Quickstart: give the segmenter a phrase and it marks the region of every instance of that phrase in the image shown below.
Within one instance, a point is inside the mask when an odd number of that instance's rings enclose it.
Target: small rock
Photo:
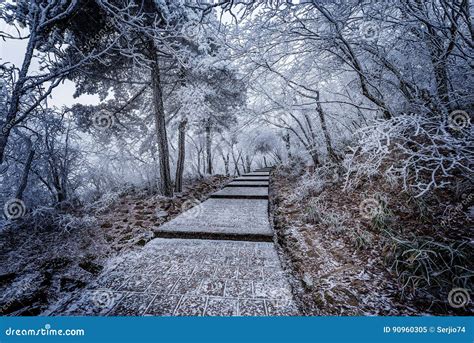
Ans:
[[[170,214],[167,211],[159,210],[155,213],[156,217],[160,218],[168,216]]]
[[[144,238],[140,239],[134,244],[141,246],[143,246],[150,240],[148,240]]]
[[[58,270],[62,269],[66,267],[72,262],[71,259],[64,257],[57,257],[46,261],[41,265],[41,269],[50,270]]]
[[[97,264],[91,261],[87,261],[79,263],[79,267],[90,273],[94,275],[98,275],[103,269],[103,266]]]
[[[313,284],[313,279],[310,274],[304,273],[303,280],[304,283],[306,287],[311,288],[312,288]]]
[[[86,287],[86,283],[80,280],[65,277],[60,279],[60,291],[70,292],[78,289]]]
[[[0,285],[7,283],[13,280],[18,275],[15,273],[6,273],[4,274],[0,274]]]

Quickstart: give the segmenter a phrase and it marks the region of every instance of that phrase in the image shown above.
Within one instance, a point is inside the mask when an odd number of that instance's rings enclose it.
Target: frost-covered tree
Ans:
[[[13,3],[7,2],[0,5],[0,20],[8,26],[14,26],[14,30],[9,29],[0,32],[0,37],[5,40],[27,40],[22,66],[16,66],[6,62],[0,64],[0,77],[4,80],[2,87],[7,94],[6,107],[0,122],[0,162],[4,162],[5,152],[12,129],[23,121],[44,102],[51,93],[67,76],[95,60],[103,58],[109,49],[114,45],[115,41],[110,41],[99,49],[95,47],[86,52],[78,53],[78,43],[71,34],[71,29],[67,24],[76,14],[81,4],[77,1],[48,2],[42,1],[17,1]],[[32,63],[38,64],[41,72],[33,72]],[[91,31],[85,31],[83,35],[88,35]],[[60,63],[53,57],[60,57]]]

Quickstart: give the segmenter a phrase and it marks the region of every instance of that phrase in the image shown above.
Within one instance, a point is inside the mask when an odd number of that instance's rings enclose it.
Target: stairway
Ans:
[[[295,315],[299,313],[273,243],[273,234],[268,216],[268,190],[270,170],[265,168],[242,176],[232,181],[221,190],[211,195],[209,199],[185,212],[155,230],[156,238],[149,242],[140,253],[123,257],[123,262],[105,271],[90,288],[76,292],[66,301],[60,303],[52,314],[57,315],[120,315],[191,316],[242,316]]]

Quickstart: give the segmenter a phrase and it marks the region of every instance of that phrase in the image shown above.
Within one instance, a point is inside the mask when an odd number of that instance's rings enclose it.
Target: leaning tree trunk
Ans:
[[[314,167],[318,167],[320,164],[319,160],[319,156],[315,148],[316,147],[312,147],[309,152],[313,163]]]
[[[31,142],[28,143],[29,147],[29,151],[27,159],[24,165],[24,166],[20,183],[16,193],[15,198],[18,199],[22,200],[23,198],[23,194],[26,188],[28,182],[28,178],[35,152],[34,148],[32,146]]]
[[[210,175],[212,174],[212,160],[211,149],[212,145],[211,128],[209,121],[206,126],[206,169],[206,173]]]
[[[175,192],[181,192],[182,190],[184,166],[185,156],[185,134],[187,122],[187,119],[185,119],[180,122],[179,126],[178,149],[178,157],[176,170],[175,185]]]
[[[173,190],[170,172],[169,151],[166,127],[166,121],[164,109],[162,89],[160,79],[160,69],[158,64],[158,60],[155,49],[152,53],[153,57],[153,60],[151,68],[151,77],[152,81],[153,97],[155,124],[157,137],[159,156],[160,167],[161,187],[163,194],[168,197],[173,196]]]
[[[244,173],[248,172],[246,171],[246,167],[243,155],[241,155],[240,158],[242,169],[243,173]]]
[[[23,88],[27,80],[27,75],[33,57],[37,36],[36,31],[34,28],[30,34],[25,55],[24,58],[21,69],[19,71],[15,85],[13,87],[12,94],[10,98],[8,110],[0,129],[0,165],[4,162],[6,148],[11,130],[15,124],[17,117],[17,113],[20,107],[20,103],[21,97],[24,92]]]
[[[239,167],[238,162],[240,158],[240,156],[239,155],[236,159],[233,149],[232,152],[232,157],[234,165],[234,174],[235,176],[236,172],[239,177],[241,174]]]

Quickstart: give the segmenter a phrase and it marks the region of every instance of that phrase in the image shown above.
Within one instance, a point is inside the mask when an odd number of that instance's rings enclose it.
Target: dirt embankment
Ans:
[[[444,208],[434,204],[426,204],[425,218],[421,219],[419,211],[410,204],[408,197],[393,189],[384,189],[383,179],[362,190],[343,191],[341,181],[311,181],[305,180],[303,175],[294,175],[289,171],[278,169],[272,173],[270,188],[271,211],[278,244],[288,268],[294,279],[294,293],[305,315],[412,315],[435,314],[468,314],[470,310],[465,308],[455,309],[447,305],[447,295],[437,288],[436,280],[431,280],[431,285],[424,283],[424,275],[417,266],[430,263],[429,268],[445,268],[434,256],[444,258],[444,250],[433,250],[435,254],[427,253],[426,245],[415,240],[397,241],[401,237],[411,237],[414,232],[425,239],[429,229],[439,220]],[[440,243],[443,235],[443,242],[463,235],[459,232],[466,225],[464,216],[452,217],[458,224],[450,223],[450,236],[439,229],[429,235],[436,244]],[[462,261],[451,261],[450,268],[456,268],[456,263],[469,269],[473,264],[463,257]],[[376,194],[386,194],[388,199],[383,200]],[[426,256],[431,254],[433,261],[426,261]],[[373,202],[377,202],[374,214]],[[436,275],[436,270],[429,271]]]

